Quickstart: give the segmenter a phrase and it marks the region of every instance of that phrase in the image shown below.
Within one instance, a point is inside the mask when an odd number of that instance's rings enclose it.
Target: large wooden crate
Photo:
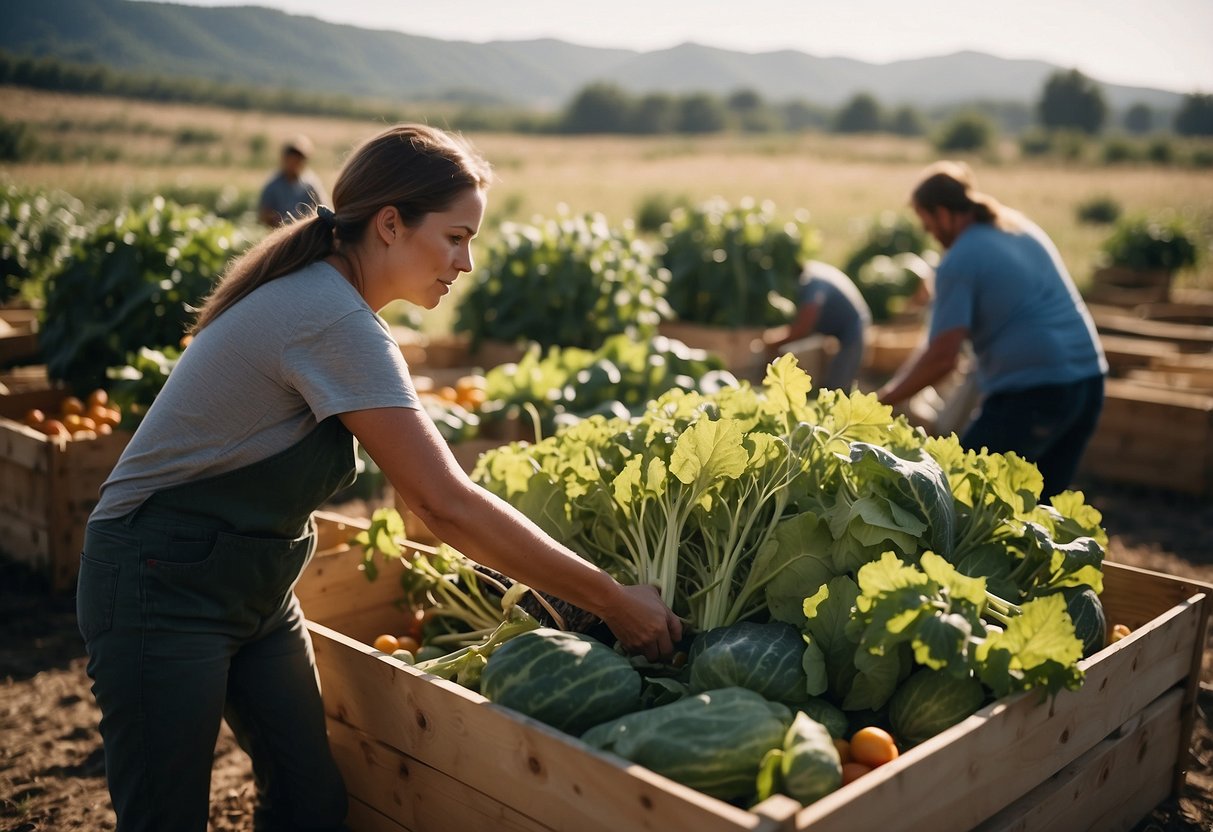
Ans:
[[[122,430],[93,439],[69,441],[54,439],[18,421],[29,407],[54,410],[65,393],[52,389],[39,394],[40,398],[23,397],[20,402],[0,403],[0,552],[47,576],[52,590],[59,593],[74,587],[87,519],[98,500],[100,486],[110,473],[131,436]]]
[[[1004,698],[870,774],[805,808],[780,795],[747,810],[710,798],[497,705],[457,685],[424,674],[366,646],[378,633],[400,630],[404,618],[392,604],[400,589],[388,569],[372,584],[357,570],[361,557],[330,534],[332,546],[313,561],[297,588],[314,642],[332,743],[351,797],[350,825],[357,832],[523,830],[698,832],[897,829],[954,832],[965,830],[1125,830],[1180,786],[1186,764],[1208,615],[1210,586],[1112,563],[1106,564],[1104,603],[1109,622],[1128,625],[1134,633],[1085,661],[1086,684],[1049,701],[1031,693]],[[342,535],[359,525],[348,520]]]
[[[1107,383],[1105,400],[1097,429],[1083,456],[1082,469],[1097,478],[1130,484],[1144,485],[1199,496],[1213,493],[1213,394],[1170,390],[1129,380],[1110,379]]]

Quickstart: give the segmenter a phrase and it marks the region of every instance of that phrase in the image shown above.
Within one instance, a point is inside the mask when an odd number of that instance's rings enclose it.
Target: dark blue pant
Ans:
[[[967,449],[1001,453],[1012,451],[1037,465],[1044,479],[1043,499],[1067,489],[1076,471],[1084,451],[1097,425],[1104,399],[1104,379],[1101,375],[1070,384],[1041,386],[1018,391],[992,394],[983,401],[978,415],[961,437],[961,445]]]
[[[221,720],[225,717],[252,761],[260,799],[254,822],[256,830],[341,830],[347,807],[346,790],[330,753],[309,636],[291,586],[310,555],[310,542],[243,537],[172,520],[142,515],[138,521],[100,521],[88,525],[79,579],[78,620],[89,654],[88,669],[101,713],[107,775],[120,832],[205,832],[213,755]]]

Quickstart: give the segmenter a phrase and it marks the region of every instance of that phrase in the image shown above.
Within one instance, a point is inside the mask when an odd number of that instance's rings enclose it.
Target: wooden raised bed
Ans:
[[[308,618],[322,685],[331,741],[351,797],[350,826],[357,832],[527,830],[733,832],[737,830],[835,832],[876,829],[985,830],[1104,830],[1129,828],[1183,783],[1212,587],[1114,563],[1106,564],[1103,600],[1109,623],[1125,623],[1134,633],[1085,661],[1086,684],[1047,701],[1032,693],[1004,698],[890,763],[806,808],[780,795],[747,810],[710,798],[500,706],[455,684],[422,673],[366,646],[378,633],[400,630],[403,618],[393,604],[400,591],[388,568],[371,584],[356,568],[362,556],[340,545],[358,521],[344,521],[344,528],[320,539],[332,545],[315,558],[296,589]]]
[[[679,341],[694,349],[701,349],[716,355],[724,362],[725,368],[739,378],[752,379],[761,378],[766,363],[764,350],[761,339],[764,331],[764,327],[747,327],[731,328],[678,321],[662,321],[658,327],[659,334]]]
[[[868,339],[863,365],[864,370],[878,376],[892,376],[914,353],[925,339],[927,334],[924,325],[919,322],[905,324],[896,323],[874,324],[868,330]]]
[[[54,593],[74,589],[87,518],[98,501],[100,487],[111,471],[131,437],[128,432],[118,431],[92,439],[66,441],[53,439],[19,421],[27,410],[34,407],[55,411],[65,394],[62,390],[47,390],[6,403],[0,396],[0,550],[8,557],[27,564],[47,577]]]
[[[1144,303],[1168,301],[1172,282],[1172,274],[1169,270],[1161,269],[1146,270],[1121,267],[1105,267],[1094,271],[1091,286],[1085,296],[1091,302],[1122,306],[1133,306]]]
[[[1198,496],[1213,493],[1213,394],[1170,390],[1129,380],[1111,379],[1107,383],[1105,401],[1098,426],[1084,454],[1082,468],[1096,478],[1131,484],[1145,485]]]

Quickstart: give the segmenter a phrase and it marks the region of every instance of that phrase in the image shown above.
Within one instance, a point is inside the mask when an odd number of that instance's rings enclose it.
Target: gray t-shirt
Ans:
[[[384,407],[420,408],[406,362],[385,321],[375,313],[342,275],[326,263],[319,262],[263,285],[225,311],[192,340],[104,485],[92,519],[117,519],[134,510],[158,490],[235,470],[275,455],[301,441],[326,418],[343,412]]]

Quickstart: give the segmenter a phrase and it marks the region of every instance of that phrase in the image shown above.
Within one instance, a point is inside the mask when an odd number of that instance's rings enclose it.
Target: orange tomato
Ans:
[[[457,379],[454,386],[457,392],[462,393],[471,390],[485,390],[486,378],[481,375],[472,374],[463,376]]]
[[[67,413],[61,420],[68,429],[73,432],[84,429],[84,417],[78,413]]]
[[[486,397],[485,390],[476,388],[470,388],[457,392],[456,402],[461,406],[469,410],[475,410],[484,404]]]
[[[451,402],[457,402],[458,398],[458,394],[455,388],[451,386],[442,386],[435,391],[436,395],[442,399]]]
[[[887,763],[896,758],[900,754],[893,737],[886,731],[874,726],[868,726],[855,731],[850,740],[850,751],[852,760],[874,768]]]
[[[113,429],[111,425],[103,422],[97,425],[96,431],[97,435],[110,435],[113,433]]]
[[[41,429],[48,437],[57,437],[70,438],[71,432],[63,422],[57,419],[48,419],[41,425]]]
[[[852,758],[850,748],[850,744],[846,739],[834,738],[833,743],[837,750],[842,764],[852,762]]]
[[[46,421],[46,417],[43,411],[39,409],[31,409],[25,414],[24,423],[28,426],[34,428],[41,428]]]
[[[1114,643],[1126,637],[1131,634],[1131,630],[1125,625],[1119,623],[1112,625],[1109,638],[1109,643]]]
[[[857,762],[847,762],[842,765],[842,780],[843,786],[870,772],[873,767]]]
[[[80,399],[74,396],[68,396],[61,403],[60,409],[63,416],[76,415],[83,415],[85,408],[84,402]]]
[[[90,409],[98,407],[103,407],[108,404],[108,393],[103,389],[99,388],[92,391],[87,398],[87,404]]]
[[[375,638],[372,645],[375,649],[385,653],[391,653],[400,648],[399,647],[398,639],[394,636],[389,634],[381,634]]]

